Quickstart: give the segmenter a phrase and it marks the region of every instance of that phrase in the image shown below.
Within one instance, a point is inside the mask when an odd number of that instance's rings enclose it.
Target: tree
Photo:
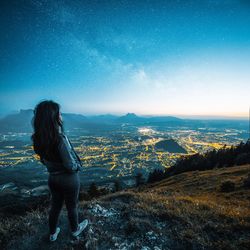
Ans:
[[[231,167],[235,165],[235,164],[239,165],[248,164],[250,163],[250,139],[246,143],[242,142],[236,146],[232,146],[229,148],[225,145],[221,149],[209,151],[204,154],[196,154],[184,157],[177,161],[175,165],[165,171],[165,177],[168,177],[172,175],[183,173],[183,172],[199,170],[199,171],[212,169],[218,167],[218,168],[225,167]],[[149,177],[152,178],[152,176]]]

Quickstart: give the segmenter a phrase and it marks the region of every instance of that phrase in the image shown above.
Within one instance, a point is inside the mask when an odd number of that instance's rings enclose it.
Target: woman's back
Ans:
[[[55,146],[53,158],[49,159],[43,158],[41,159],[42,163],[46,166],[49,173],[51,174],[68,173],[72,173],[76,171],[80,171],[80,170],[82,166],[80,159],[76,153],[71,143],[65,133],[60,133],[59,136],[59,141],[58,145]]]

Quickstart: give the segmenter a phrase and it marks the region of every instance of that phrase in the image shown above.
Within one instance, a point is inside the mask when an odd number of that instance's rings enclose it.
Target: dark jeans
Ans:
[[[72,231],[76,231],[78,227],[78,210],[77,212],[80,184],[79,173],[72,173],[74,174],[69,174],[49,175],[48,181],[48,185],[51,193],[51,207],[49,213],[49,226],[50,234],[55,233],[58,221],[59,215],[63,205],[64,200],[68,213],[68,217],[71,228]]]

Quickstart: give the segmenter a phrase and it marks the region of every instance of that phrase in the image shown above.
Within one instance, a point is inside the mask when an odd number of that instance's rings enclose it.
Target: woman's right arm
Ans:
[[[58,147],[59,153],[62,160],[63,166],[70,172],[76,172],[78,169],[79,171],[79,163],[75,157],[75,155],[73,154],[71,146],[66,135],[62,134],[60,135],[60,139]]]

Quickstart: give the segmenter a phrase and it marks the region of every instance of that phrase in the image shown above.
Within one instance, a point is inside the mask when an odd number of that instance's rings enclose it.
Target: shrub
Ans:
[[[225,181],[221,183],[220,187],[220,191],[223,192],[231,192],[235,190],[235,183],[231,181]]]
[[[147,182],[150,183],[151,183],[163,180],[165,176],[164,171],[160,169],[154,169],[153,171],[149,173]]]
[[[97,197],[101,194],[100,193],[95,183],[93,182],[92,182],[89,187],[88,192],[88,196],[89,194],[90,198]]]
[[[102,196],[110,193],[109,189],[104,187],[100,188],[99,188],[98,192],[99,190],[99,196]]]
[[[89,194],[87,192],[81,191],[79,193],[79,199],[80,201],[89,200],[90,198]]]
[[[122,189],[121,184],[119,180],[115,180],[114,183],[114,192],[120,191]]]
[[[135,177],[136,183],[136,187],[137,187],[145,183],[145,180],[142,173],[140,172],[138,172]]]
[[[248,188],[250,188],[250,175],[249,173],[247,177],[243,182],[243,187]]]

